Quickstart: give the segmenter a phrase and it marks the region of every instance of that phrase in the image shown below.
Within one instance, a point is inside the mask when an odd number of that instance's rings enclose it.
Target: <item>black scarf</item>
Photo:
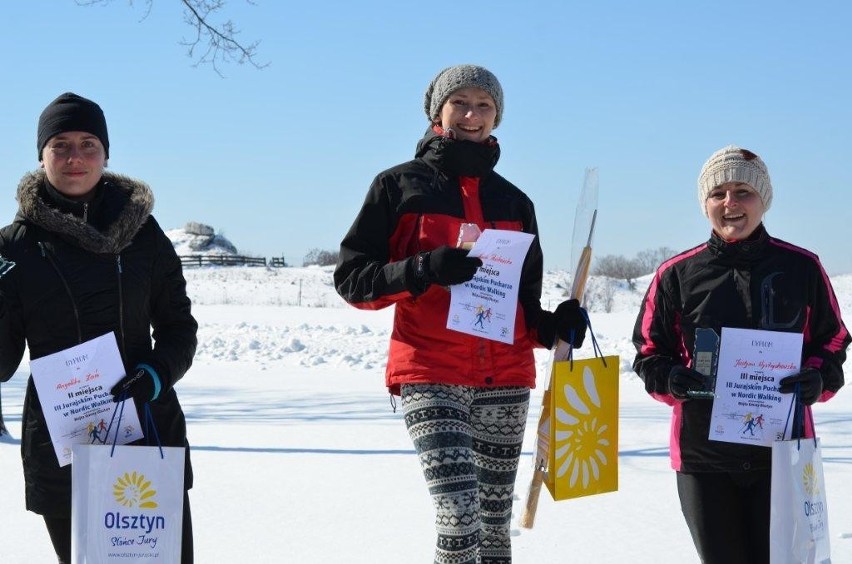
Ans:
[[[417,148],[416,157],[420,158],[451,176],[484,177],[490,174],[499,159],[500,151],[496,138],[490,137],[486,142],[476,142],[453,139],[439,134],[430,128],[418,144]]]

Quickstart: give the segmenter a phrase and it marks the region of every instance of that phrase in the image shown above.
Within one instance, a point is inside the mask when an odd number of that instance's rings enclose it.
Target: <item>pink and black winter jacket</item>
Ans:
[[[464,334],[446,328],[450,296],[447,288],[436,285],[425,287],[415,278],[413,258],[418,252],[432,250],[443,245],[455,246],[461,223],[476,223],[482,231],[487,228],[521,231],[538,235],[533,204],[524,193],[493,170],[499,156],[499,148],[494,139],[485,144],[453,140],[431,131],[419,142],[415,159],[381,172],[372,183],[360,212],[341,244],[334,280],[337,291],[350,304],[361,309],[379,309],[395,304],[395,314],[385,381],[392,393],[398,393],[402,383],[443,383],[474,386],[535,386],[534,347],[538,346],[533,328],[541,310],[542,256],[538,236],[533,242],[522,269],[513,344],[509,345]]]
[[[769,236],[761,224],[748,240],[729,243],[713,234],[708,242],[669,259],[659,267],[648,289],[634,328],[633,341],[637,351],[633,367],[645,384],[646,391],[657,399],[673,406],[670,446],[672,468],[687,472],[735,472],[770,468],[771,448],[708,440],[712,401],[677,401],[668,393],[668,372],[675,365],[692,366],[695,332],[699,328],[713,328],[719,336],[723,327],[758,329],[803,333],[802,365],[819,369],[823,379],[823,393],[819,401],[829,400],[844,385],[843,364],[851,337],[842,320],[836,297],[817,256],[806,250]]]

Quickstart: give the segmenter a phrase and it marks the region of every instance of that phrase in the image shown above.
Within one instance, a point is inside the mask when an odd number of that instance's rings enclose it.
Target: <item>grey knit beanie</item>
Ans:
[[[503,104],[503,93],[501,85],[495,75],[483,67],[469,64],[465,64],[445,68],[430,83],[425,93],[424,110],[431,123],[439,116],[443,105],[449,96],[457,90],[468,87],[477,87],[488,93],[495,102],[496,112],[494,127],[498,126],[502,118]]]
[[[699,204],[703,213],[707,215],[705,204],[710,192],[716,187],[727,182],[742,182],[751,186],[759,194],[764,206],[764,211],[769,209],[772,201],[773,191],[767,167],[761,158],[751,151],[733,145],[729,145],[713,153],[703,166],[698,179],[698,194]]]

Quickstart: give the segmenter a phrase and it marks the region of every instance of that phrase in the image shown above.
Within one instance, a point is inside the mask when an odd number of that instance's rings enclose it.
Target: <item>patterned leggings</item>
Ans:
[[[406,384],[401,387],[401,402],[407,428],[419,457],[436,512],[437,541],[434,564],[511,564],[510,526],[514,484],[521,452],[530,396],[529,387],[480,388],[438,384]]]

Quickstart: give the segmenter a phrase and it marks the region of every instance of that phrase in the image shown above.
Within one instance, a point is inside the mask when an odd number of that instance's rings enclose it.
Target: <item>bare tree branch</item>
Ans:
[[[225,6],[224,0],[181,0],[186,7],[184,21],[189,25],[195,27],[196,33],[194,40],[181,43],[188,47],[188,56],[193,57],[199,45],[206,46],[196,65],[205,64],[211,64],[216,72],[220,74],[217,62],[221,61],[226,63],[235,62],[242,64],[249,63],[258,69],[266,67],[269,63],[259,64],[255,58],[259,42],[244,44],[237,40],[236,36],[240,33],[230,19],[217,28],[209,23],[211,15],[220,10]]]
[[[184,7],[184,22],[194,30],[194,36],[179,43],[187,48],[187,55],[196,60],[193,66],[208,64],[212,66],[215,72],[221,76],[220,65],[234,62],[241,65],[247,63],[258,69],[264,69],[270,63],[259,63],[256,58],[259,41],[247,44],[236,39],[240,32],[230,19],[219,25],[212,23],[215,16],[227,6],[225,0],[180,0]],[[105,5],[110,3],[114,0],[74,0],[80,6]],[[154,0],[144,0],[146,9],[142,20],[146,19],[151,12]],[[256,4],[251,0],[244,0],[249,4]],[[134,5],[134,0],[127,0],[130,5]]]

